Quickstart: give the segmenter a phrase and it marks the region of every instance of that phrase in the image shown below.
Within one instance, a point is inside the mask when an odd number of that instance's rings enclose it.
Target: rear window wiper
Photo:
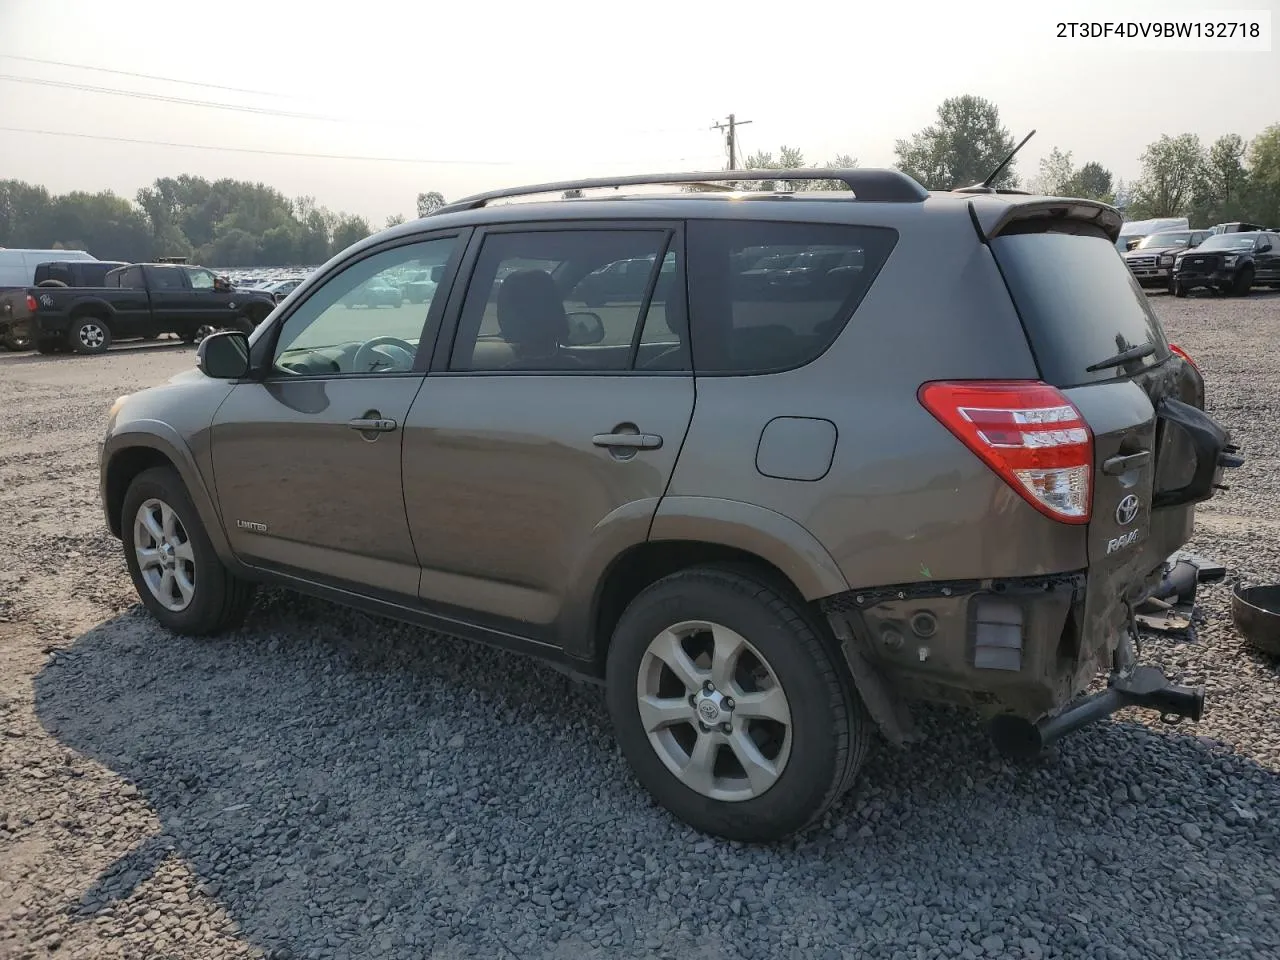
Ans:
[[[1150,356],[1156,352],[1156,346],[1150,342],[1131,347],[1103,360],[1086,367],[1086,371],[1091,373],[1124,365],[1137,360]]]

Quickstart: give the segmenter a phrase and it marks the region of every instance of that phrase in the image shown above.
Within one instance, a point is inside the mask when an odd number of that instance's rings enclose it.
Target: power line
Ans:
[[[337,119],[319,115],[276,110],[272,109],[178,97],[83,84],[71,81],[65,81],[0,74],[0,81],[34,84],[94,93],[163,102],[181,105],[202,107],[263,115],[300,119],[323,120],[332,120]]]
[[[512,161],[432,159],[308,153],[214,145],[204,145],[145,139],[5,126],[0,126],[0,131],[45,136],[65,137],[132,144],[178,148],[312,159],[429,165],[511,166]]]
[[[196,87],[288,99],[295,99],[292,95],[280,94],[259,90],[161,76],[103,67],[65,62],[9,53],[0,53],[0,59],[8,59],[40,64],[116,75],[167,83],[173,83]]]

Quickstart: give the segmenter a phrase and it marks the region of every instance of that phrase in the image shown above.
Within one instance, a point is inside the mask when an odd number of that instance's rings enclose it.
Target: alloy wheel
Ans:
[[[712,800],[737,802],[754,799],[769,790],[783,773],[791,751],[792,731],[790,703],[775,673],[759,651],[741,635],[723,625],[707,621],[683,621],[663,630],[649,645],[641,661],[636,686],[638,713],[650,744],[669,771],[688,788]]]
[[[177,513],[166,502],[152,497],[141,504],[134,519],[134,550],[142,578],[157,601],[170,611],[180,612],[188,607],[195,595],[196,573],[193,545]]]

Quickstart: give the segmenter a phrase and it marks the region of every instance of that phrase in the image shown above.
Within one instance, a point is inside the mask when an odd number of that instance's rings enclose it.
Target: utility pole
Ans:
[[[729,161],[727,169],[732,170],[736,169],[736,127],[750,123],[753,121],[737,121],[735,116],[732,112],[728,117],[727,122],[715,123],[711,129],[718,130],[725,130]]]

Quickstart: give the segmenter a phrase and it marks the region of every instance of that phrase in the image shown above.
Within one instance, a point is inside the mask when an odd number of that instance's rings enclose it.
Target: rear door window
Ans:
[[[688,276],[693,364],[697,375],[761,374],[791,369],[807,364],[826,351],[847,324],[897,242],[896,230],[878,227],[726,220],[692,222],[687,226]]]
[[[1021,319],[1044,381],[1063,388],[1115,379],[1124,372],[1118,367],[1090,371],[1086,368],[1135,346],[1151,343],[1156,352],[1138,363],[1136,368],[1152,367],[1170,356],[1165,333],[1141,289],[1102,231],[1083,225],[1064,224],[1060,229],[1036,221],[1025,230],[997,236],[990,244]]]

